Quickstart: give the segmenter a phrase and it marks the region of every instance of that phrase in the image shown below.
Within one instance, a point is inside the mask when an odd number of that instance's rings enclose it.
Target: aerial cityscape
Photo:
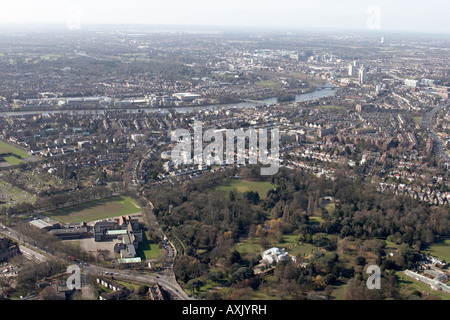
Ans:
[[[28,28],[21,25],[1,25],[0,39],[0,300],[180,300],[185,301],[246,300],[450,300],[450,79],[448,22],[440,32],[412,33],[371,28],[353,31],[292,28],[212,27],[191,25],[103,24],[80,24],[75,18],[62,27],[51,24]],[[265,314],[265,308],[197,309],[191,305],[179,314],[215,316],[219,313]]]

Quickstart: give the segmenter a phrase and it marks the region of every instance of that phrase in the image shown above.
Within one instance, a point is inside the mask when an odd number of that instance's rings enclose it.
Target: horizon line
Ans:
[[[395,29],[373,29],[357,27],[328,27],[306,26],[260,25],[223,25],[201,24],[190,24],[182,23],[178,24],[174,23],[167,24],[159,23],[131,22],[85,22],[80,24],[80,28],[69,28],[65,22],[0,22],[0,26],[10,28],[24,28],[33,26],[50,27],[57,27],[61,29],[60,31],[76,32],[79,31],[95,31],[85,29],[81,26],[96,27],[132,27],[165,28],[184,28],[182,29],[196,28],[207,29],[205,28],[217,29],[211,31],[223,31],[226,29],[245,29],[240,32],[245,33],[247,29],[263,31],[282,31],[286,33],[293,32],[317,32],[335,34],[343,33],[347,32],[360,33],[379,35],[386,34],[398,34],[434,35],[448,35],[448,32],[444,30],[440,31],[436,30],[417,30]],[[39,32],[43,30],[28,30]],[[0,33],[2,33],[1,28]]]

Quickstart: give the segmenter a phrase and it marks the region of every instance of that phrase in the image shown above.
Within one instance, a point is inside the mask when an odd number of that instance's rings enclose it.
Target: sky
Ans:
[[[84,25],[96,23],[103,24],[193,25],[242,27],[276,27],[337,30],[342,29],[416,32],[450,34],[450,1],[446,0],[310,0],[169,0],[162,1],[149,0],[16,0],[12,1],[0,1],[0,24],[35,23],[63,23],[70,29],[82,29]]]

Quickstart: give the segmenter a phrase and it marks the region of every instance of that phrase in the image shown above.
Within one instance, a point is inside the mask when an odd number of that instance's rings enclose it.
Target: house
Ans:
[[[262,253],[262,263],[268,265],[272,264],[273,262],[277,263],[280,261],[282,261],[290,259],[290,258],[289,254],[282,249],[277,247],[273,247],[273,248],[267,250]]]
[[[50,230],[50,233],[54,235],[63,240],[70,240],[83,238],[88,236],[88,231],[87,227],[78,227],[76,228],[63,228]]]
[[[57,228],[59,228],[59,223],[51,219],[47,218],[45,220],[41,219],[35,219],[29,222],[29,224],[42,230],[46,230],[48,231]]]
[[[148,292],[150,300],[170,300],[168,295],[167,292],[164,291],[160,285],[156,284],[156,285],[150,288]]]
[[[129,294],[129,290],[124,286],[111,279],[104,277],[100,276],[96,278],[96,282],[101,285],[107,289],[111,290],[113,291],[108,293],[106,292],[101,292],[99,295],[99,300],[118,300],[125,299],[127,298]]]
[[[8,238],[0,238],[0,261],[4,261],[9,259],[20,253],[20,251],[18,245]]]
[[[436,264],[438,264],[444,266],[446,265],[446,262],[438,258],[433,256],[429,256],[428,259],[431,263],[435,265]]]

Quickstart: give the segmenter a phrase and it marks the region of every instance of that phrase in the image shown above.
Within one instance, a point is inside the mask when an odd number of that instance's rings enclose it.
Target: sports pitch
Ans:
[[[2,141],[0,141],[0,155],[6,155],[8,156],[4,156],[4,160],[9,163],[13,165],[21,164],[26,162],[22,159],[29,157],[28,153],[25,151],[11,145]]]
[[[141,212],[141,208],[137,205],[135,201],[129,197],[125,196],[117,196],[88,202],[78,205],[77,205],[44,213],[48,216],[57,221],[64,223],[74,223],[89,222],[99,220],[106,219],[123,215],[129,215]]]

